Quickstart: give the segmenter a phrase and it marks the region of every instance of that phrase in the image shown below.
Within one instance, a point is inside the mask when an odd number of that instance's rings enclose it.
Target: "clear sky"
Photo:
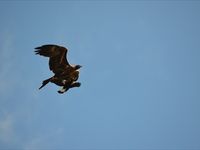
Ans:
[[[0,149],[20,149],[24,150],[43,149],[64,149],[68,150],[85,149],[97,150],[104,149],[128,149],[132,150],[137,149],[147,150],[160,149],[195,149],[200,150],[200,29],[200,2],[193,0],[159,1],[155,0],[149,1],[33,1],[16,1],[0,1]],[[52,43],[65,46],[69,49],[68,58],[70,63],[82,65],[79,81],[82,83],[81,87],[72,89],[63,95],[56,93],[60,87],[50,83],[40,91],[38,89],[41,85],[41,81],[53,75],[48,68],[48,59],[34,55],[34,47]]]

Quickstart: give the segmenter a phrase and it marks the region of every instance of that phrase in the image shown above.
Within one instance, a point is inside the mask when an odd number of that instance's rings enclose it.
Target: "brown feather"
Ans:
[[[40,47],[37,47],[34,49],[38,49],[34,52],[37,54],[47,57],[49,57],[49,69],[55,73],[56,74],[62,72],[67,69],[67,70],[71,70],[73,68],[68,62],[66,57],[67,53],[68,50],[64,47],[63,47],[56,45],[44,45]]]

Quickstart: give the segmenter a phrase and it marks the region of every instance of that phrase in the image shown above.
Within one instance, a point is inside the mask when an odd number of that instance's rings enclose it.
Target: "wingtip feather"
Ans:
[[[41,47],[37,47],[34,49],[41,49]]]
[[[34,51],[36,55],[39,54],[40,54],[39,51],[40,50],[36,50]]]

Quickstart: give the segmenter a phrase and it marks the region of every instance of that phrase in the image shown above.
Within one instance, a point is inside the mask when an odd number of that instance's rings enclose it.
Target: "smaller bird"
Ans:
[[[61,46],[50,44],[46,45],[45,45],[38,47],[36,47],[35,54],[37,54],[42,56],[49,57],[49,68],[54,74],[54,76],[50,77],[50,78],[43,81],[42,85],[39,89],[43,88],[44,86],[50,82],[62,87],[62,89],[57,92],[61,94],[67,91],[68,89],[81,86],[81,83],[79,82],[75,82],[78,80],[79,76],[79,69],[83,66],[79,65],[70,65],[66,58],[67,52],[68,51],[67,48]]]

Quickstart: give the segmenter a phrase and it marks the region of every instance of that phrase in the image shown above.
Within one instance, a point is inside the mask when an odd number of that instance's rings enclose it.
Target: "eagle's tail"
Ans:
[[[44,80],[41,87],[39,89],[43,88],[43,87],[51,81],[51,78]]]

